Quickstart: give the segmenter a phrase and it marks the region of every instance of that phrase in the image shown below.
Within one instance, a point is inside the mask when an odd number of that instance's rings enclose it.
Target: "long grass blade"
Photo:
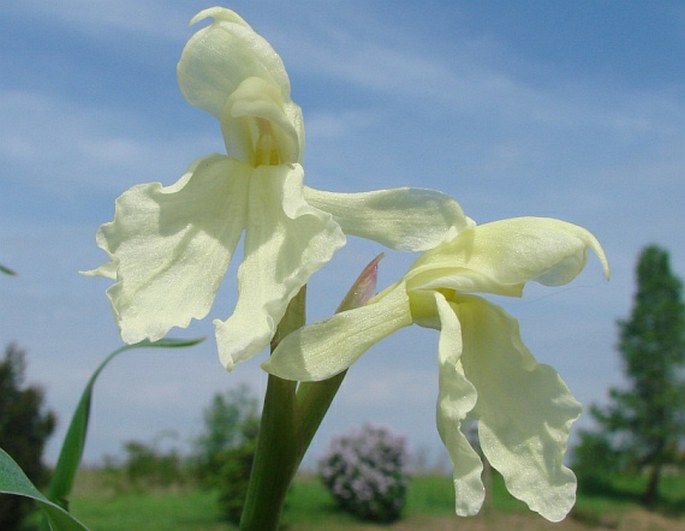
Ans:
[[[201,342],[204,338],[186,340],[164,339],[155,342],[145,341],[132,345],[126,345],[109,354],[93,373],[84,390],[75,411],[65,437],[55,469],[48,490],[48,498],[68,511],[68,497],[72,490],[74,479],[80,463],[85,444],[90,412],[93,388],[99,375],[112,359],[126,351],[139,348],[177,348],[193,346]]]

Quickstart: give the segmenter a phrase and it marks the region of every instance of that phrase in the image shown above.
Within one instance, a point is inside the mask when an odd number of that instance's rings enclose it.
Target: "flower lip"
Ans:
[[[300,160],[300,148],[299,133],[287,113],[285,105],[277,86],[259,77],[249,77],[241,82],[228,99],[220,120],[227,150],[234,153],[255,167],[262,164],[273,165],[296,162]]]

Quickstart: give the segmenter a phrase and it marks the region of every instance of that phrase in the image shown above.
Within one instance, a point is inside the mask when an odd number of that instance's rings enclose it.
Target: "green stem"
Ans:
[[[294,391],[295,383],[270,375],[268,381],[257,446],[246,499],[240,525],[240,530],[268,531],[277,529],[288,490],[299,464],[297,457],[299,451],[294,421],[295,411]]]
[[[299,436],[301,443],[301,449],[300,462],[303,457],[343,381],[347,371],[345,371],[326,380],[317,382],[302,382],[297,389],[297,409],[300,421],[299,426]],[[379,253],[365,268],[350,289],[337,309],[336,313],[356,308],[367,303],[375,290],[378,264],[384,255]]]
[[[299,383],[269,375],[256,451],[240,525],[240,530],[277,531],[286,496],[291,483],[306,452],[345,376],[345,371],[324,381]],[[358,307],[366,303],[375,289],[377,265],[383,255],[379,255],[365,268],[338,308],[338,312]],[[289,305],[274,337],[271,347],[272,353],[282,339],[305,324],[305,288],[303,288]]]
[[[246,499],[241,518],[240,529],[259,531],[277,530],[285,499],[290,485],[299,465],[301,452],[297,424],[297,417],[295,392],[297,383],[269,375],[256,450]],[[282,320],[272,343],[272,351],[281,339],[305,323],[305,288],[291,302]]]
[[[304,382],[299,385],[296,396],[300,422],[299,425],[299,436],[301,443],[299,462],[303,458],[313,438],[328,410],[346,374],[346,371],[323,381],[315,382]]]

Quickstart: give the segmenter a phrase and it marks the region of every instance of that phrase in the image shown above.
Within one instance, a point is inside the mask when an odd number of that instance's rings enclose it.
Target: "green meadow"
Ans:
[[[490,482],[485,506],[478,516],[465,519],[453,515],[453,495],[451,478],[439,475],[421,475],[413,477],[403,517],[391,525],[378,525],[360,521],[337,508],[316,477],[304,475],[297,478],[289,495],[283,519],[283,530],[370,530],[374,529],[403,530],[419,529],[483,531],[494,529],[515,530],[600,530],[604,529],[665,531],[685,529],[685,475],[666,476],[663,481],[660,505],[648,512],[637,503],[644,479],[640,477],[621,477],[605,486],[601,492],[579,493],[577,505],[570,516],[560,524],[550,523],[533,513],[507,493],[500,477],[495,474]],[[95,531],[164,530],[230,530],[236,528],[222,521],[214,492],[186,485],[163,488],[112,487],[99,470],[84,470],[79,475],[71,507],[73,513]]]

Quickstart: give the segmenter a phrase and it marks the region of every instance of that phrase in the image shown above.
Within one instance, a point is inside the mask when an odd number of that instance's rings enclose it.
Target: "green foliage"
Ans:
[[[93,386],[99,374],[110,361],[120,353],[134,348],[147,347],[175,348],[195,345],[203,339],[179,340],[163,339],[156,342],[143,341],[134,345],[127,345],[118,349],[109,355],[98,367],[89,380],[78,404],[66,434],[59,457],[50,482],[47,497],[38,491],[23,471],[40,464],[40,456],[24,465],[24,470],[4,452],[0,456],[0,491],[16,495],[1,501],[11,504],[24,502],[27,497],[39,503],[50,523],[64,530],[82,528],[81,523],[69,517],[67,499],[72,489],[74,480],[82,455],[88,424]],[[24,362],[24,354],[10,347],[4,362],[0,364],[0,427],[7,431],[10,445],[6,445],[0,439],[0,447],[6,447],[21,440],[17,435],[25,432],[12,430],[12,418],[18,405],[33,404],[37,412],[42,400],[39,390],[31,387],[26,395],[21,394],[18,389],[23,380]],[[47,416],[46,420],[29,423],[33,429],[50,426],[50,432],[54,427],[54,419]],[[0,506],[0,518],[16,518],[14,513],[9,510],[4,511]],[[2,521],[2,529],[14,529],[17,525],[14,520],[8,520],[9,524]],[[35,447],[35,438],[21,448],[25,451]],[[29,396],[28,401],[23,400],[23,396]],[[47,522],[43,522],[43,529],[47,526]],[[42,454],[42,441],[40,446]]]
[[[574,463],[573,468],[578,477],[582,491],[590,493],[599,493],[605,490],[612,477],[626,467],[625,456],[613,447],[610,437],[607,433],[587,431],[580,431],[580,443],[574,450],[573,455]]]
[[[0,448],[0,493],[9,494],[6,500],[36,501],[42,508],[50,526],[54,529],[62,531],[81,531],[87,529],[81,523],[60,506],[50,500],[41,493],[29,479],[18,464],[4,451]],[[21,523],[8,520],[7,515],[3,515],[5,526],[1,529],[5,530],[18,529],[22,528]]]
[[[221,509],[226,519],[233,524],[238,525],[242,514],[246,496],[256,448],[256,438],[235,448],[224,451],[222,455],[223,461],[219,476],[216,481],[219,492],[219,500]]]
[[[208,486],[216,486],[225,457],[226,452],[242,446],[256,439],[259,425],[258,406],[258,400],[247,385],[243,384],[234,389],[230,390],[223,394],[218,393],[213,396],[211,403],[203,412],[204,430],[195,442],[195,456],[198,474],[201,480]]]
[[[17,273],[1,264],[0,265],[0,273],[2,273],[13,276]]]
[[[123,460],[107,457],[105,463],[105,468],[108,486],[120,493],[132,490],[136,492],[147,490],[156,490],[182,486],[189,482],[189,477],[187,463],[177,448],[173,447],[166,449],[160,448],[160,441],[167,436],[175,436],[174,432],[161,432],[152,443],[145,443],[138,441],[128,441],[123,444],[124,456]]]
[[[649,478],[643,494],[643,501],[649,505],[656,503],[660,478],[664,466],[677,462],[685,434],[685,376],[685,305],[682,298],[682,282],[671,272],[668,252],[656,246],[649,246],[642,251],[637,264],[637,291],[629,319],[619,321],[619,349],[622,356],[628,389],[610,389],[610,403],[606,408],[593,407],[591,412],[599,427],[599,433],[585,432],[581,434],[581,441],[575,453],[576,465],[593,479],[589,471],[594,470],[594,477],[618,471],[649,469]]]
[[[39,486],[45,484],[47,477],[47,470],[42,461],[42,457],[45,443],[54,430],[56,421],[53,412],[43,412],[43,391],[37,387],[24,385],[26,362],[26,352],[13,344],[6,346],[4,356],[0,361],[0,448],[4,449],[18,464],[31,481]],[[8,530],[17,528],[32,506],[31,500],[14,496],[1,496],[0,501],[0,529]]]
[[[169,486],[183,481],[182,460],[178,452],[173,449],[167,452],[161,452],[154,447],[135,441],[130,441],[125,444],[126,458],[126,470],[128,478],[133,484],[149,484],[163,486]]]
[[[221,509],[228,521],[238,524],[243,508],[256,447],[256,440],[259,427],[258,400],[247,385],[243,385],[224,394],[215,394],[210,405],[203,413],[204,430],[195,443],[195,457],[197,474],[204,486],[218,489]]]
[[[203,338],[183,340],[165,338],[155,342],[145,340],[136,344],[123,346],[108,355],[91,376],[82,394],[71,421],[64,440],[48,491],[48,497],[68,510],[68,498],[71,492],[75,476],[79,466],[85,444],[90,412],[90,408],[93,390],[97,378],[111,360],[126,351],[139,348],[181,348],[195,345],[201,342]]]

